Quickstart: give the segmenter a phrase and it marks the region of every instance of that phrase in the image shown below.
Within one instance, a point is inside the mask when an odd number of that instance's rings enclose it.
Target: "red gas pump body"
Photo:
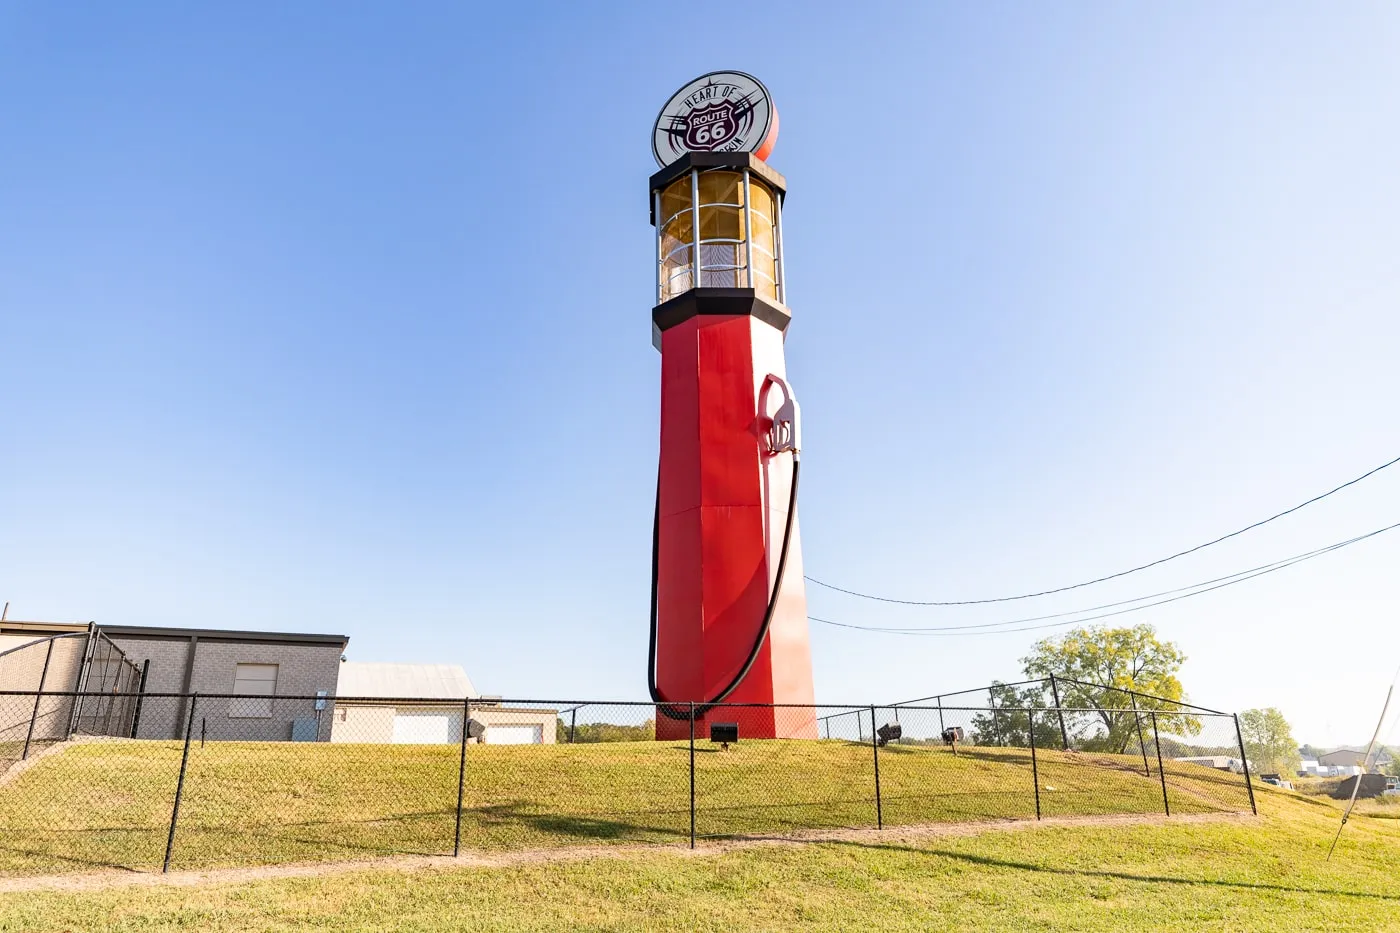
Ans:
[[[704,709],[732,682],[754,650],[773,593],[788,522],[796,452],[770,450],[772,413],[786,392],[771,392],[772,376],[785,381],[784,336],[790,318],[786,308],[749,288],[694,288],[657,306],[652,313],[661,354],[660,460],[656,535],[655,685],[658,698],[674,705],[657,710],[657,739],[687,738],[692,725],[684,711],[692,701],[703,710],[694,723],[696,737],[707,737],[709,722],[738,722],[742,738],[816,738],[813,682],[798,524],[794,515],[783,573],[769,627],[749,671],[718,708]],[[715,154],[689,157],[653,177],[653,189],[694,162],[723,163]],[[729,158],[751,167],[753,157],[739,152]],[[766,169],[780,195],[781,176]]]

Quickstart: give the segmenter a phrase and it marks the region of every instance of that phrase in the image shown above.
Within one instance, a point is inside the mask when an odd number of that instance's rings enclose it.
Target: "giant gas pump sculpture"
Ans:
[[[662,169],[650,178],[652,221],[656,228],[656,304],[653,310],[653,343],[661,353],[660,457],[654,533],[649,688],[658,708],[657,739],[682,738],[706,733],[706,722],[737,722],[744,737],[815,737],[813,684],[796,508],[800,445],[798,407],[785,375],[784,338],[791,316],[786,304],[781,215],[786,180],[764,162],[776,137],[778,117],[765,87],[746,73],[718,72],[694,80],[671,97],[655,126],[654,151]],[[793,704],[790,708],[729,704]]]

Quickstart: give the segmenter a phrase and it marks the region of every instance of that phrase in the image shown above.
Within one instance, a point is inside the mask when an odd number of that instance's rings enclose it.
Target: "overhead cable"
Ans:
[[[1262,526],[1311,505],[1400,462],[1400,456],[1328,491],[1271,516],[1214,539],[1156,560],[1119,572],[1074,584],[1046,590],[1011,596],[970,600],[944,601],[928,601],[891,598],[847,589],[810,576],[804,577],[807,581],[824,588],[861,598],[887,603],[922,606],[964,606],[1015,601],[1061,593],[1112,580],[1148,569],[1207,548]]]
[[[1340,549],[1400,527],[1399,522],[1350,539],[1224,577],[1150,595],[1070,612],[978,625],[930,627],[892,627],[856,625],[808,615],[811,621],[843,628],[887,634],[935,636],[987,635],[1030,631],[1065,626],[1127,614],[1189,598],[1262,576]],[[1101,609],[1149,600],[1172,593],[1181,593],[1170,598],[1096,615],[1081,615]],[[1040,620],[1066,617],[1076,616],[1063,621],[1013,628],[1007,627]]]

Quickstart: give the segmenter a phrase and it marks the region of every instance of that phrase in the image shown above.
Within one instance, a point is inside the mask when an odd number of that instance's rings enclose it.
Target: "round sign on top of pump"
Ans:
[[[778,131],[778,114],[767,88],[755,77],[738,71],[716,71],[690,81],[671,96],[656,120],[653,139],[653,153],[663,168],[688,152],[752,152],[757,158],[766,160],[773,147]]]

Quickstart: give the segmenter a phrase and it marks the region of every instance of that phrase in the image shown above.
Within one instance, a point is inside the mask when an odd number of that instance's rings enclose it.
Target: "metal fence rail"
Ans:
[[[1208,712],[997,706],[797,706],[723,703],[692,724],[689,704],[559,701],[123,693],[0,691],[0,725],[48,728],[50,718],[88,724],[0,772],[0,874],[60,872],[110,866],[140,869],[198,868],[352,859],[396,853],[437,854],[622,842],[696,845],[696,839],[828,829],[1109,814],[1236,812],[1253,809],[1252,791],[1234,716]],[[738,742],[711,741],[713,725],[737,723]],[[1065,748],[1061,714],[1082,725],[1075,745]],[[1214,757],[1236,771],[1176,759]],[[75,706],[105,713],[72,717]]]

